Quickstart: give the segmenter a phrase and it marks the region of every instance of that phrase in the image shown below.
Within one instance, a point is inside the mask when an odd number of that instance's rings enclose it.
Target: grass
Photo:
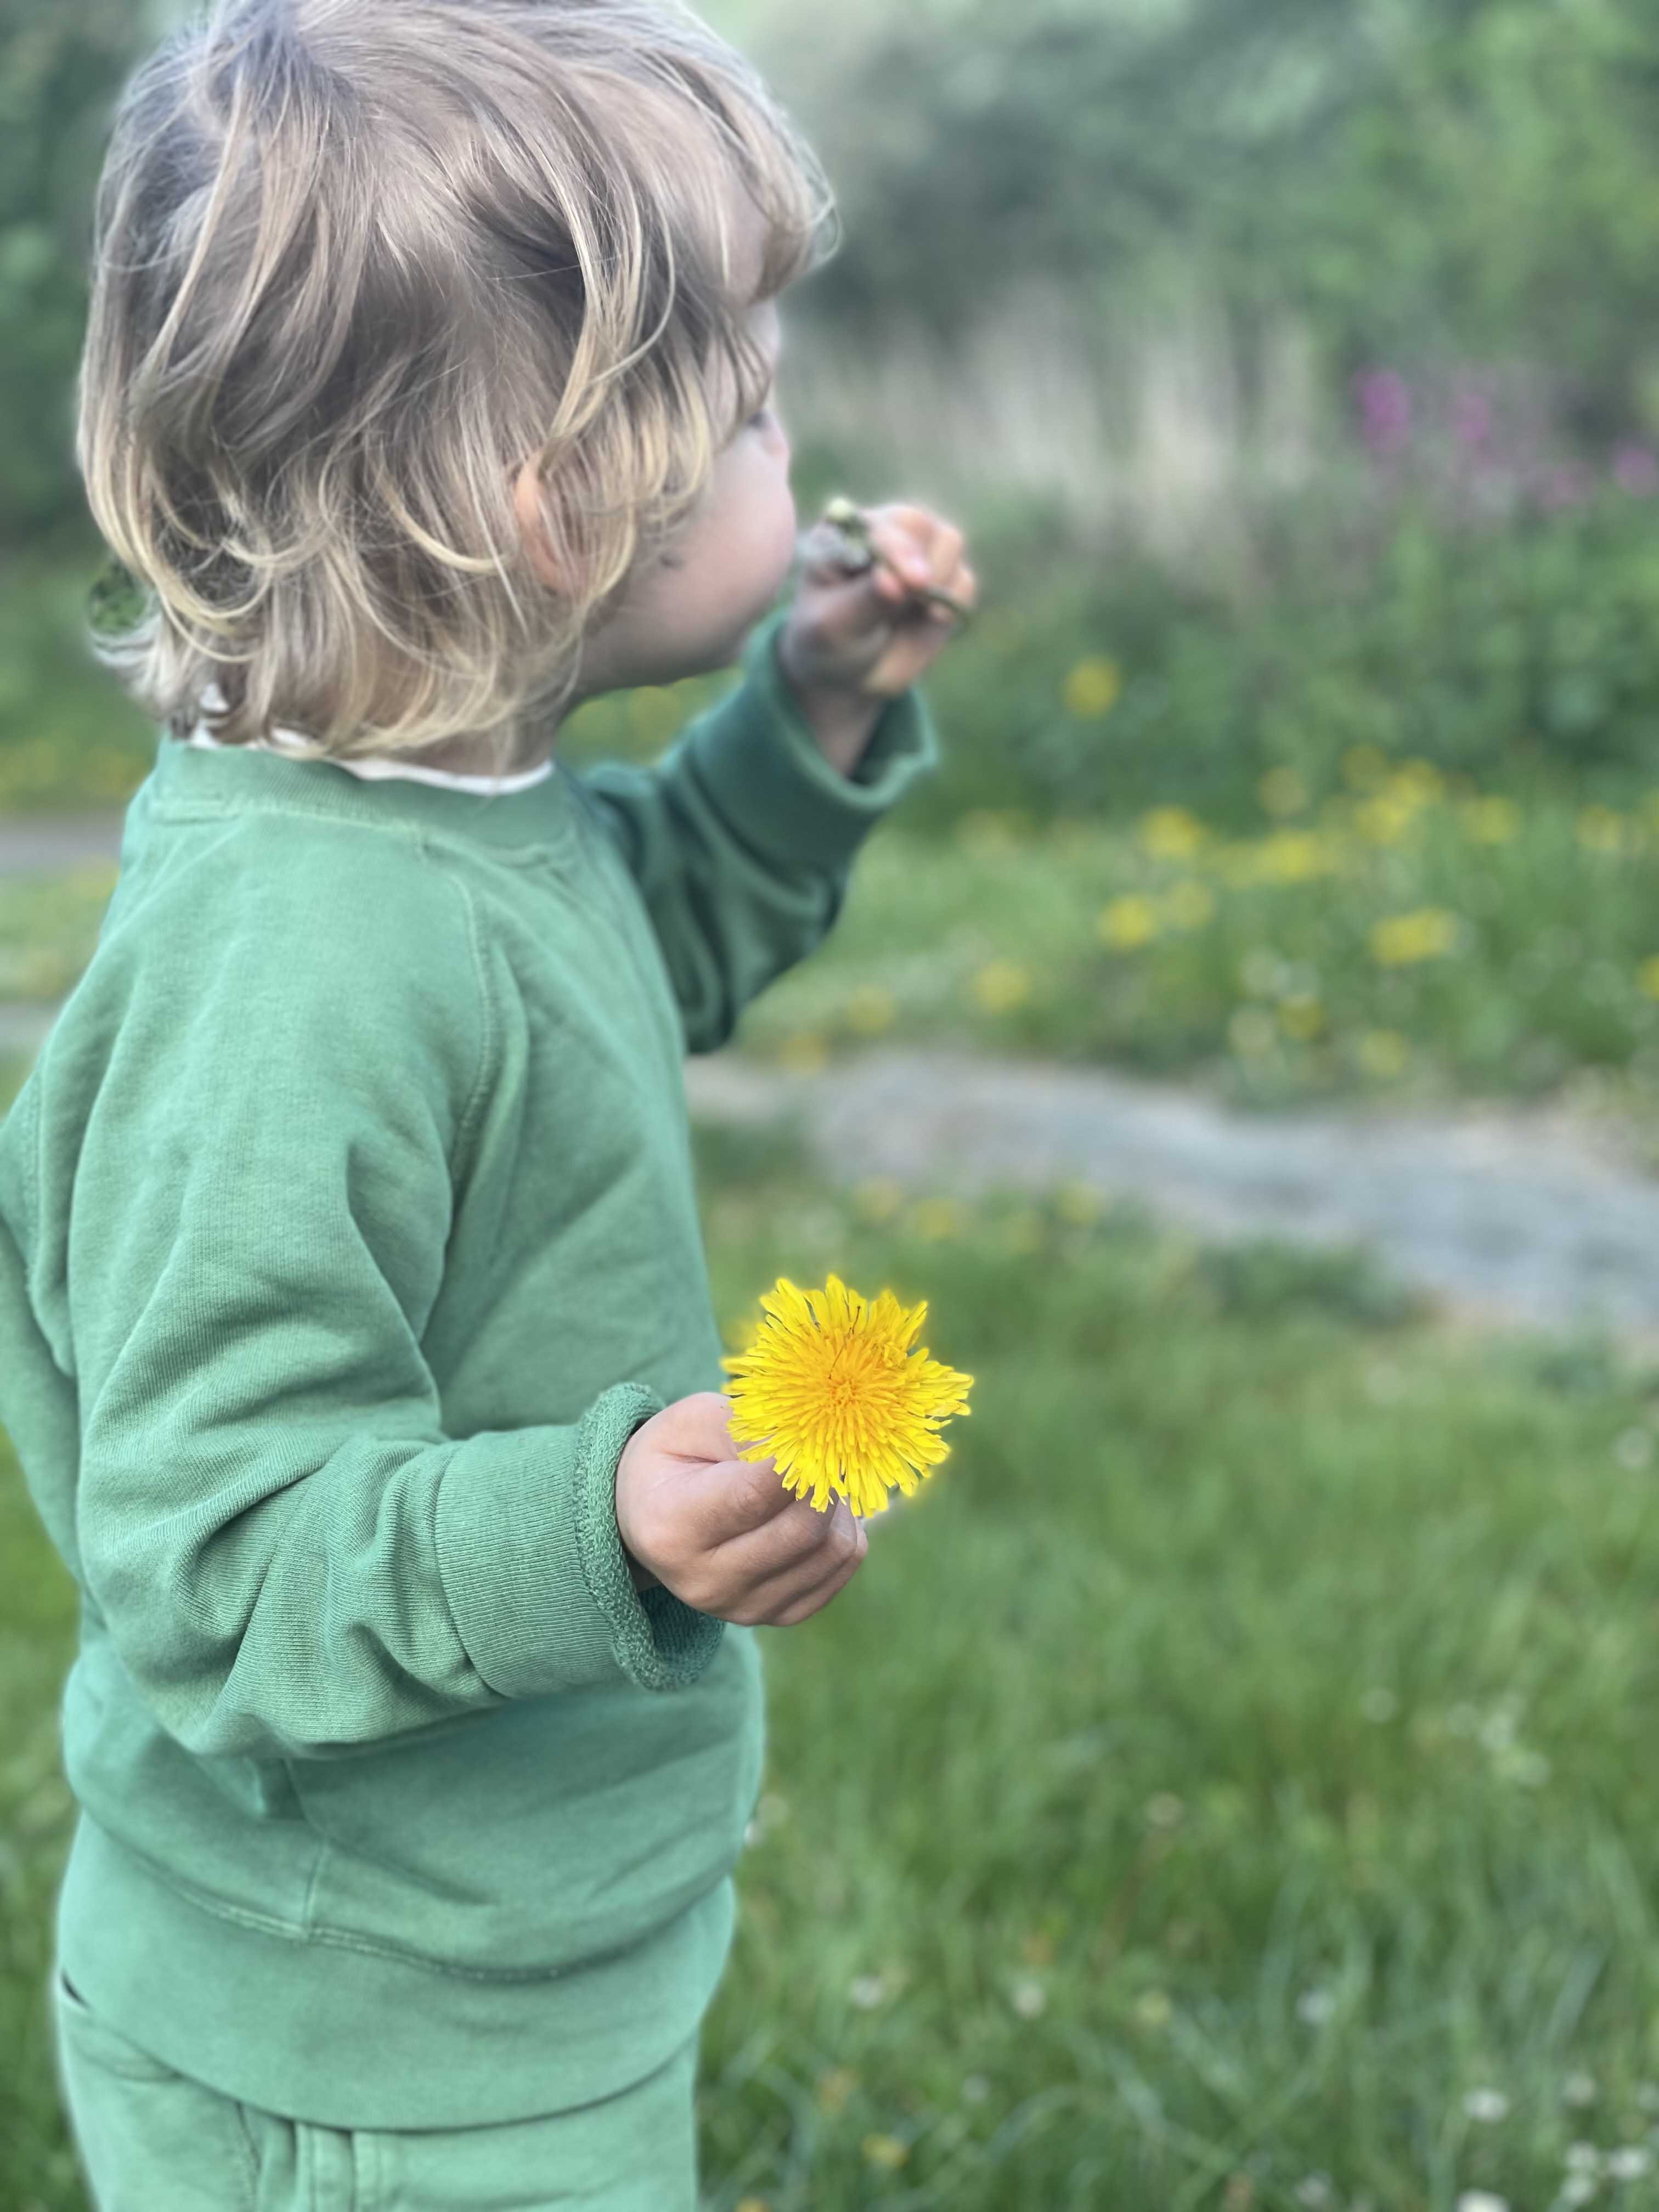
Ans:
[[[974,1410],[932,1484],[874,1527],[867,1565],[836,1604],[802,1629],[765,1633],[771,1705],[765,1796],[744,1863],[736,1954],[705,2031],[701,2111],[707,2212],[997,2212],[1334,2207],[1447,2212],[1472,2189],[1542,2212],[1593,2143],[1597,2202],[1651,2204],[1653,2181],[1614,2178],[1659,2139],[1659,1991],[1650,1904],[1659,1876],[1659,1779],[1646,1751],[1659,1578],[1659,1380],[1596,1341],[1454,1337],[1377,1289],[1359,1263],[1272,1251],[1223,1261],[1065,1189],[1046,1203],[995,1194],[975,1207],[816,1185],[785,1139],[699,1133],[699,1169],[717,1305],[734,1346],[776,1273],[928,1298],[930,1346],[975,1375]],[[50,1903],[70,1817],[56,1763],[54,1702],[72,1639],[70,1592],[7,1463],[0,1478],[0,1559],[11,1598],[0,1638],[1,2031],[16,2062],[0,2080],[0,2201],[31,2212],[77,2208],[41,2037]]]
[[[1585,1078],[1649,1122],[1659,1121],[1659,795],[1619,808],[1538,791],[1527,802],[1453,785],[1416,762],[1321,808],[1266,821],[1256,836],[1225,836],[1185,809],[1164,806],[1128,824],[1076,821],[1043,829],[1011,810],[975,810],[945,837],[908,831],[900,813],[866,844],[837,927],[815,958],[782,978],[744,1014],[744,1048],[804,1069],[888,1036],[1124,1066],[1151,1076],[1194,1076],[1237,1103],[1266,1107],[1354,1094],[1412,1102],[1462,1094],[1544,1096]],[[94,945],[114,872],[100,862],[29,881],[0,882],[0,999],[54,1000],[69,990]],[[687,706],[665,691],[618,701],[586,750],[647,757]]]
[[[944,840],[908,833],[899,816],[866,847],[835,933],[811,962],[781,979],[744,1017],[744,1045],[803,1068],[889,1033],[1123,1066],[1152,1075],[1197,1074],[1236,1101],[1268,1106],[1321,1096],[1549,1092],[1579,1070],[1596,1071],[1642,1105],[1659,1089],[1659,885],[1650,859],[1659,817],[1649,805],[1587,806],[1542,793],[1526,803],[1448,784],[1425,763],[1410,763],[1321,810],[1265,823],[1256,836],[1224,836],[1183,808],[1162,807],[1128,824],[1077,821],[1044,829],[1009,810],[973,811]]]

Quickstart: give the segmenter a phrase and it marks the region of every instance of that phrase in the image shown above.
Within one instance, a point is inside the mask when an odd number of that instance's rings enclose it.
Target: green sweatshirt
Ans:
[[[744,1005],[833,926],[860,842],[939,750],[919,693],[891,703],[852,778],[825,761],[775,665],[778,613],[750,635],[742,684],[647,770],[612,763],[491,797],[245,749],[201,750],[166,736],[126,817],[120,875],[94,957],[0,1131],[0,1407],[40,1515],[81,1589],[81,1638],[62,1708],[64,1771],[82,1810],[57,1909],[61,1963],[90,2003],[148,2051],[228,2094],[313,2124],[384,2129],[465,2126],[567,2109],[642,2079],[696,2032],[728,1953],[736,1862],[760,1784],[763,1705],[754,1635],[630,1582],[614,1516],[616,1461],[632,1431],[667,1402],[725,1385],[690,1155],[682,1056],[724,1044]]]

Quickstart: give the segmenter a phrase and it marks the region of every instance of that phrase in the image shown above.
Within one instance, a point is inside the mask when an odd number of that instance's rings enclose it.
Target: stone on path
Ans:
[[[15,815],[0,819],[0,874],[14,876],[67,868],[88,860],[114,860],[118,857],[125,810],[113,810],[70,817]]]

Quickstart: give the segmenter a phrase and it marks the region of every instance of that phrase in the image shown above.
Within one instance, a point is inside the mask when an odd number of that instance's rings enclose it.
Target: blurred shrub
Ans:
[[[1218,823],[1259,823],[1265,788],[1315,802],[1345,787],[1346,765],[1412,758],[1495,782],[1570,775],[1585,792],[1659,777],[1659,510],[1644,500],[1615,492],[1556,514],[1534,514],[1500,528],[1447,527],[1407,507],[1364,547],[1323,522],[1290,533],[1255,592],[1243,597],[1200,592],[1138,559],[1082,565],[1030,526],[1012,530],[978,548],[986,609],[980,623],[937,664],[927,688],[947,735],[951,769],[906,801],[911,820],[942,824],[969,807],[1019,805],[1048,815],[1139,812],[1175,795]]]
[[[93,196],[115,98],[130,68],[151,40],[144,10],[125,0],[74,0],[58,8],[9,0],[0,10],[0,544],[40,544],[45,536],[84,538],[88,532],[73,460],[73,381],[83,332]]]
[[[828,155],[848,216],[848,247],[811,288],[814,302],[875,341],[894,317],[919,317],[940,332],[960,331],[1016,275],[1038,270],[1069,280],[1109,323],[1152,316],[1172,268],[1200,274],[1244,328],[1285,308],[1307,315],[1339,369],[1375,359],[1525,356],[1548,362],[1565,406],[1589,428],[1659,416],[1659,136],[1653,129],[1659,16],[1645,0],[1195,0],[1183,7],[1103,5],[1097,0],[962,0],[942,25],[939,7],[848,18],[838,41],[797,9],[772,9],[761,34],[769,61]]]

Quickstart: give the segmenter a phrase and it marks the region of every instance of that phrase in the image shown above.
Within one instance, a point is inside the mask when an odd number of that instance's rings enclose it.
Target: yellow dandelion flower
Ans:
[[[1027,817],[1018,809],[972,809],[957,821],[954,833],[957,844],[969,853],[995,854],[1017,849],[1028,826]]]
[[[1389,779],[1389,789],[1402,800],[1418,806],[1431,804],[1443,796],[1446,787],[1444,776],[1439,769],[1428,761],[1414,758],[1403,763]]]
[[[1099,1187],[1084,1181],[1073,1181],[1061,1184],[1054,1194],[1054,1209],[1062,1220],[1077,1226],[1090,1226],[1099,1221],[1106,1209],[1106,1195]]]
[[[849,995],[843,1010],[843,1017],[848,1027],[860,1034],[874,1035],[890,1028],[896,1018],[897,1008],[892,993],[883,987],[872,985],[859,988]]]
[[[1659,1000],[1659,953],[1644,960],[1638,967],[1637,973],[1638,986],[1644,996]]]
[[[1397,1032],[1386,1030],[1374,1030],[1364,1032],[1358,1041],[1358,1052],[1361,1064],[1367,1073],[1380,1080],[1392,1080],[1403,1073],[1408,1060],[1410,1048],[1407,1040]]]
[[[1257,849],[1257,866],[1261,878],[1270,883],[1290,884],[1310,880],[1320,875],[1335,872],[1341,865],[1341,850],[1339,842],[1320,831],[1278,831],[1263,840]]]
[[[1389,786],[1361,804],[1355,811],[1354,822],[1363,836],[1379,846],[1399,843],[1418,821],[1419,808],[1413,799]]]
[[[1387,781],[1389,773],[1389,762],[1387,755],[1374,744],[1362,744],[1349,749],[1343,757],[1342,767],[1344,778],[1352,789],[1363,793],[1377,790]]]
[[[1103,942],[1117,950],[1132,950],[1152,941],[1158,933],[1158,912],[1152,901],[1145,896],[1132,895],[1115,898],[1100,911],[1097,930]]]
[[[1474,842],[1495,845],[1510,842],[1518,833],[1521,823],[1520,811],[1514,802],[1503,797],[1483,797],[1467,801],[1459,812],[1464,832]]]
[[[81,864],[70,868],[65,878],[68,886],[78,894],[106,899],[113,893],[118,874],[118,865],[112,861],[98,860]]]
[[[877,1177],[866,1180],[856,1187],[853,1194],[854,1204],[860,1217],[870,1224],[879,1224],[891,1219],[903,1204],[904,1192],[902,1184],[891,1177]]]
[[[945,1197],[919,1200],[912,1210],[908,1226],[912,1233],[927,1242],[943,1241],[963,1233],[968,1226],[968,1218],[965,1209],[956,1200]]]
[[[1262,777],[1258,787],[1258,795],[1264,810],[1270,814],[1280,817],[1293,816],[1304,811],[1310,803],[1310,795],[1304,780],[1294,769],[1279,766]]]
[[[1109,713],[1121,694],[1123,679],[1121,668],[1114,659],[1102,656],[1091,656],[1079,660],[1068,674],[1064,690],[1064,702],[1068,712],[1082,719],[1102,719]]]
[[[1176,883],[1160,903],[1159,911],[1163,920],[1172,928],[1188,931],[1203,928],[1214,918],[1218,902],[1208,885],[1190,877]]]
[[[831,1273],[823,1290],[804,1291],[785,1277],[759,1300],[766,1317],[751,1351],[720,1363],[732,1376],[731,1433],[744,1460],[774,1457],[784,1486],[826,1510],[832,1494],[844,1497],[860,1516],[884,1510],[890,1485],[908,1496],[950,1453],[937,1431],[943,1422],[969,1411],[966,1395],[974,1378],[932,1359],[926,1346],[910,1350],[928,1309],[925,1301],[907,1310],[888,1289],[870,1303]]]
[[[1617,811],[1603,805],[1593,805],[1584,808],[1579,814],[1577,825],[1577,842],[1585,850],[1602,854],[1617,854],[1624,848],[1627,824]]]
[[[829,2069],[820,2079],[817,2087],[818,2100],[823,2109],[832,2113],[841,2112],[860,2086],[860,2075],[854,2070],[843,2066]]]
[[[1459,917],[1443,909],[1425,908],[1387,918],[1374,925],[1369,941],[1373,957],[1382,966],[1407,965],[1444,956],[1455,949],[1460,933]]]
[[[816,1032],[804,1031],[793,1033],[784,1040],[779,1049],[779,1058],[786,1067],[795,1073],[811,1073],[819,1072],[826,1066],[829,1056],[827,1045],[823,1036]]]
[[[973,979],[971,987],[975,1000],[986,1011],[995,1014],[1010,1011],[1025,1002],[1030,997],[1034,981],[1030,969],[1021,963],[1006,957],[995,959],[981,967]]]
[[[864,2137],[861,2147],[864,2157],[870,2165],[888,2171],[894,2171],[904,2165],[910,2155],[909,2147],[896,2136],[884,2134],[871,2134]]]
[[[1033,1208],[1027,1207],[1016,1211],[1004,1225],[1003,1238],[1006,1249],[1017,1255],[1035,1252],[1042,1248],[1045,1241],[1045,1231],[1042,1216]]]
[[[1138,840],[1145,852],[1153,858],[1180,860],[1190,858],[1200,849],[1209,836],[1203,824],[1185,808],[1172,805],[1156,808],[1144,817],[1139,827]]]

